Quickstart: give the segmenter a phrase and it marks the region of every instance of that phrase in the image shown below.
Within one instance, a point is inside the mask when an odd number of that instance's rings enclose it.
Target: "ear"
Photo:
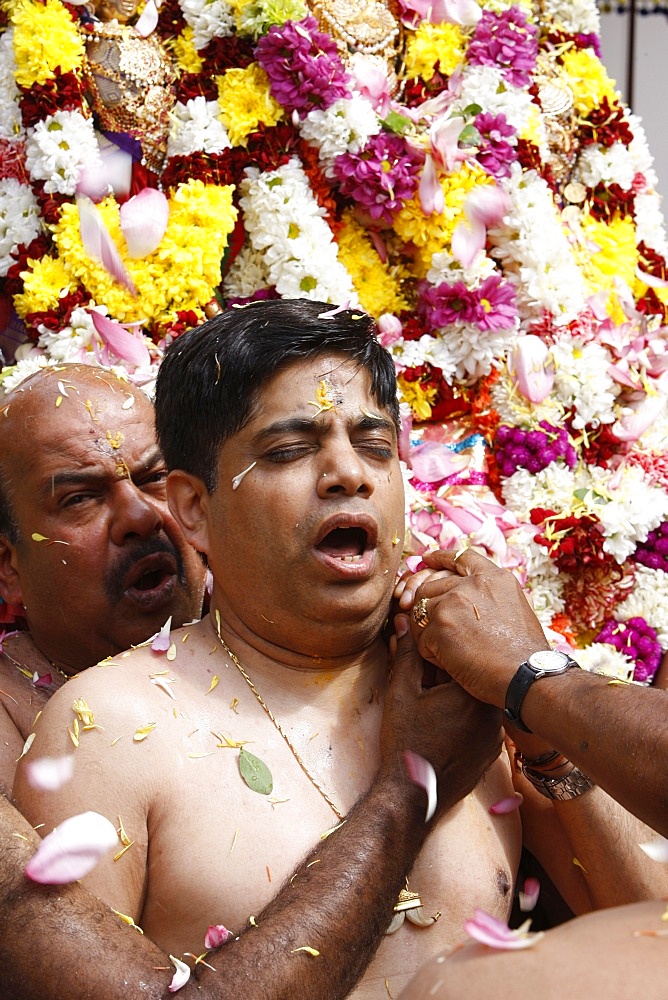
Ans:
[[[17,565],[16,547],[5,537],[0,535],[0,597],[9,605],[19,606],[23,604],[23,595]]]
[[[182,470],[175,470],[169,473],[167,481],[167,497],[170,510],[177,521],[187,541],[199,552],[208,554],[210,537],[209,530],[209,520],[210,498],[207,488],[201,479]]]

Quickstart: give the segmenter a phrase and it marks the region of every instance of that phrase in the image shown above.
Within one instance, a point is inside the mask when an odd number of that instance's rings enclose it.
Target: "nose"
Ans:
[[[319,465],[317,488],[318,496],[324,499],[335,496],[359,496],[370,497],[374,490],[373,477],[367,465],[349,440],[344,440],[322,450],[322,461]]]
[[[146,538],[160,530],[164,523],[164,518],[159,506],[153,499],[149,497],[128,478],[116,484],[113,495],[111,538],[115,545],[123,545],[130,537]]]

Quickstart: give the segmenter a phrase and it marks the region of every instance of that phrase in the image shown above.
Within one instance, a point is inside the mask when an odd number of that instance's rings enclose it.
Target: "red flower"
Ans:
[[[71,72],[60,73],[57,69],[55,75],[43,84],[34,83],[29,89],[20,88],[21,95],[19,101],[24,128],[29,128],[42,121],[46,116],[51,115],[60,110],[75,111],[81,111],[85,106],[84,92],[82,82],[76,73]]]
[[[203,96],[209,101],[216,101],[218,97],[218,92],[214,77],[204,73],[185,73],[179,78],[177,89],[177,101],[184,103],[199,96]]]
[[[611,105],[605,96],[598,107],[593,109],[586,121],[582,123],[578,131],[578,137],[583,145],[595,143],[609,147],[618,141],[628,146],[633,139],[633,133],[624,118],[624,111],[617,101]]]

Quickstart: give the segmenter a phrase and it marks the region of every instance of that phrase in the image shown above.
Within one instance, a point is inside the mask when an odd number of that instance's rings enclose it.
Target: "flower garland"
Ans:
[[[640,121],[624,107],[600,60],[598,14],[593,0],[486,0],[402,5],[404,57],[396,90],[379,60],[358,53],[346,59],[301,0],[164,0],[156,30],[179,69],[162,185],[170,199],[170,221],[161,246],[141,261],[125,256],[114,196],[100,202],[101,213],[140,295],[135,299],[82,251],[73,199],[82,154],[96,138],[81,86],[82,51],[75,10],[57,0],[15,0],[0,47],[12,57],[13,72],[0,71],[0,140],[15,152],[0,181],[0,276],[36,346],[5,380],[9,385],[32,365],[99,352],[91,309],[125,323],[140,323],[156,361],[161,343],[199,320],[214,293],[225,303],[261,296],[304,296],[363,307],[377,319],[382,340],[394,356],[406,421],[402,455],[407,464],[410,565],[429,547],[473,545],[519,575],[549,636],[590,668],[649,683],[668,645],[668,462],[664,457],[668,371],[666,241],[653,168]],[[237,212],[233,250],[226,247]]]

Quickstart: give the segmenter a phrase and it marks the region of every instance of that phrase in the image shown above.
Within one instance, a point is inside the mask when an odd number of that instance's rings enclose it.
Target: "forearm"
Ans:
[[[427,831],[424,821],[425,795],[400,777],[375,783],[349,814],[346,823],[314,848],[273,901],[255,919],[257,926],[248,925],[238,939],[231,939],[210,961],[225,977],[229,997],[252,996],[254,1000],[292,1000],[301,996],[314,1000],[334,1000],[347,996],[362,976],[377,949],[393,915],[393,907]],[[318,956],[298,949],[316,949]]]
[[[400,775],[376,782],[350,813],[347,822],[315,848],[269,906],[240,934],[208,957],[217,974],[200,965],[194,980],[179,993],[185,1000],[190,995],[209,1000],[235,1000],[240,996],[271,1000],[308,996],[310,1000],[334,1000],[345,997],[364,973],[390,921],[394,903],[426,835],[424,794]],[[0,992],[5,1000],[55,1000],[70,995],[93,1000],[119,1000],[138,990],[148,999],[171,996],[168,989],[174,970],[167,957],[150,941],[122,923],[105,905],[77,885],[52,888],[31,883],[22,873],[40,841],[27,822],[2,797],[0,807]],[[40,947],[26,947],[36,926],[39,930]],[[298,949],[306,947],[319,951],[317,956]]]
[[[653,829],[668,836],[668,789],[662,764],[668,757],[668,692],[609,684],[609,679],[571,668],[566,674],[533,683],[522,704],[521,715],[525,724],[567,757],[618,802]]]

